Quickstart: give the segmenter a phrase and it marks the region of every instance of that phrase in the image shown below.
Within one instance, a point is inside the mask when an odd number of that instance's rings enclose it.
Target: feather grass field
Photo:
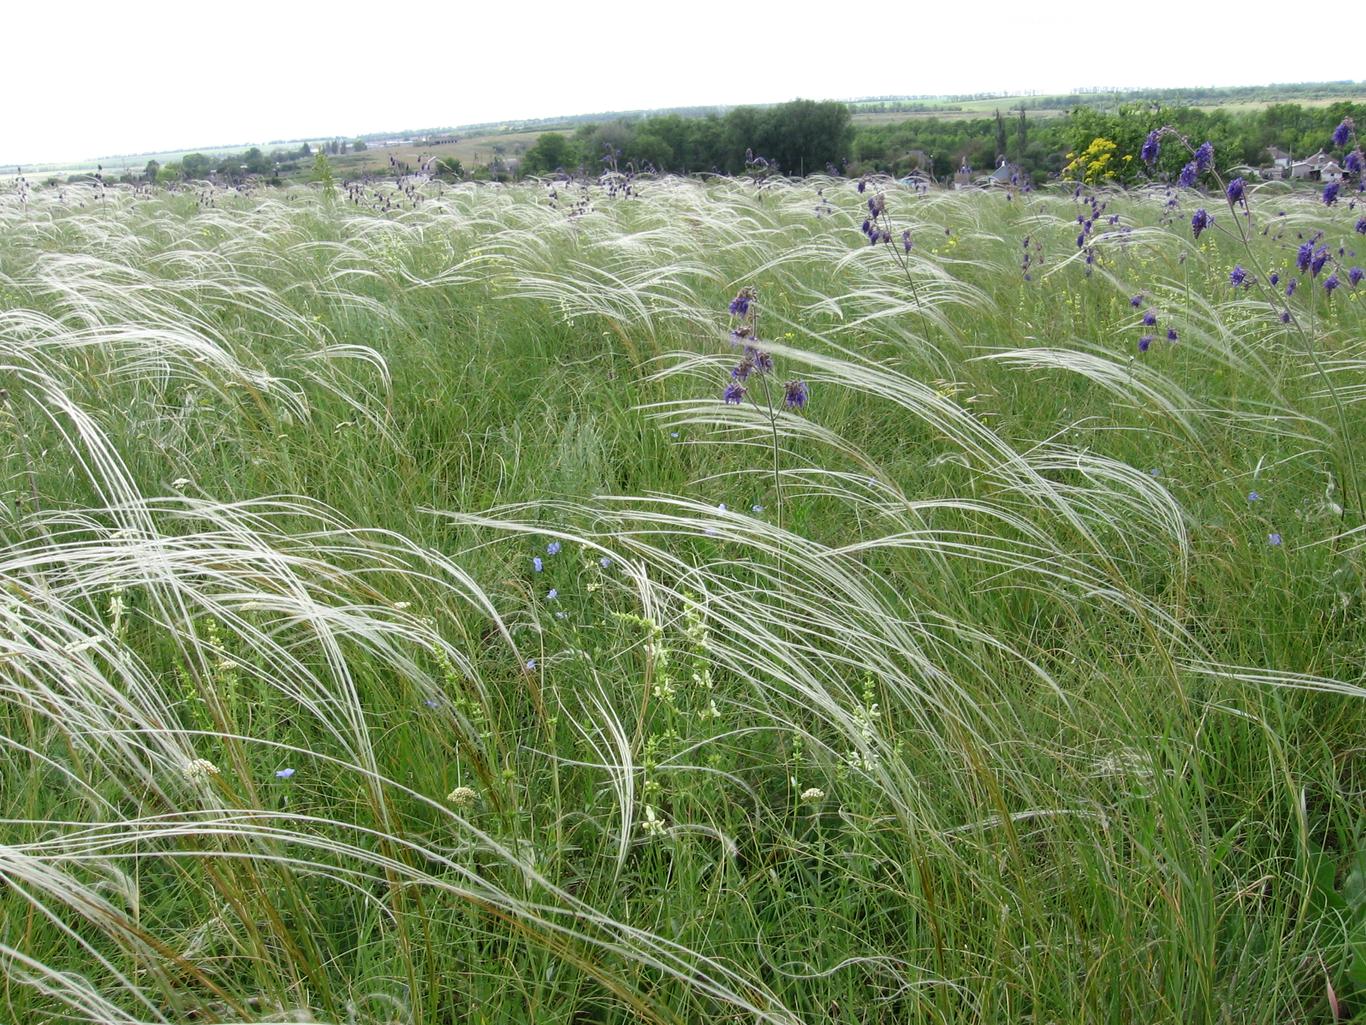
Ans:
[[[392,213],[301,187],[259,193],[42,191],[0,195],[0,1016],[15,1023],[894,1022],[1328,1022],[1366,1013],[1366,529],[1354,459],[1366,436],[1366,287],[1348,276],[1366,242],[1354,210],[1266,184],[1193,238],[1196,192],[911,192],[890,182],[682,180],[637,181],[632,196],[589,182],[568,210],[541,186],[370,185]],[[772,364],[734,377],[736,324]],[[867,243],[870,194],[896,233]],[[1320,274],[1295,264],[1306,239],[1332,261]]]

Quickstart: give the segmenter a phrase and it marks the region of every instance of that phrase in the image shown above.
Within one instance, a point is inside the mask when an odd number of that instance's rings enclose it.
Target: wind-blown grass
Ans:
[[[386,217],[298,188],[259,195],[36,194],[0,197],[0,459],[0,951],[6,1018],[36,1022],[1151,1021],[1326,1020],[1366,1007],[1363,781],[1363,529],[1336,455],[1363,440],[1335,411],[1366,394],[1362,300],[1350,287],[1312,303],[1313,352],[1257,295],[1227,284],[1241,250],[1213,232],[1191,243],[1156,195],[1107,195],[1123,225],[1097,238],[1092,268],[1077,253],[1071,196],[889,192],[888,211],[915,239],[904,265],[858,233],[862,199],[848,182],[646,181],[634,199],[594,191],[586,214],[554,209],[540,187],[425,186]],[[732,363],[725,304],[743,284],[758,287],[761,332],[783,375],[810,383],[803,412],[720,401]],[[1350,220],[1288,196],[1285,231],[1326,229],[1350,248]],[[1139,353],[1137,292],[1180,337]],[[1289,266],[1285,238],[1252,239],[1265,266]],[[1018,263],[1026,235],[1046,254],[1027,281]]]

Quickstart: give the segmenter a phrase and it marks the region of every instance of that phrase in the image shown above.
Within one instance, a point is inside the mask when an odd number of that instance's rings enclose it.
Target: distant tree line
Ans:
[[[1366,104],[1342,101],[1316,107],[1284,102],[1249,111],[1127,103],[1108,108],[1084,103],[1065,113],[1042,117],[1017,107],[976,118],[917,117],[886,124],[854,124],[848,104],[799,100],[767,108],[744,107],[693,118],[675,114],[579,125],[571,132],[544,132],[521,157],[518,174],[597,173],[609,159],[621,166],[684,174],[712,173],[741,174],[756,168],[755,158],[763,158],[765,169],[795,176],[834,168],[842,174],[884,173],[899,176],[918,171],[944,181],[965,165],[976,174],[988,173],[1003,160],[1018,167],[1025,178],[1037,184],[1061,174],[1074,153],[1085,151],[1097,137],[1115,142],[1113,180],[1132,183],[1152,174],[1138,158],[1143,141],[1149,131],[1169,125],[1197,144],[1209,140],[1214,146],[1218,168],[1269,165],[1268,147],[1275,146],[1300,156],[1326,146],[1334,126],[1349,115],[1366,127]],[[1187,158],[1172,139],[1156,173],[1175,175]],[[470,169],[474,178],[513,176],[501,152],[492,164]]]
[[[791,176],[826,170],[827,165],[839,166],[848,159],[854,132],[849,106],[843,102],[798,100],[766,108],[738,106],[723,114],[688,117],[675,113],[629,120],[582,124],[569,134],[545,132],[521,158],[520,170],[524,175],[601,170],[606,163],[687,174],[740,174],[751,168],[766,165]]]

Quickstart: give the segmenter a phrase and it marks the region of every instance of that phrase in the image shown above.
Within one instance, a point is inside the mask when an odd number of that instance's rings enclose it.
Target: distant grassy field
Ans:
[[[1247,218],[1209,192],[911,192],[887,183],[663,180],[626,199],[595,182],[564,189],[424,184],[416,200],[381,182],[359,207],[311,186],[206,195],[0,196],[0,1018],[17,1023],[829,1023],[1329,1023],[1366,1012],[1366,477],[1366,283],[1357,283],[1362,213],[1269,185],[1252,191]]]
[[[1065,108],[1039,107],[1038,102],[1046,97],[1030,96],[1017,96],[978,100],[946,101],[940,103],[927,101],[927,109],[915,111],[861,111],[855,106],[853,116],[855,123],[882,124],[897,123],[907,120],[938,118],[949,120],[965,120],[992,116],[998,110],[1004,112],[1017,111],[1024,105],[1027,117],[1036,118],[1056,117],[1068,113]],[[1292,102],[1305,107],[1322,107],[1345,101],[1356,103],[1366,102],[1366,94],[1352,94],[1323,99],[1270,99],[1263,101],[1214,102],[1192,102],[1186,105],[1205,110],[1224,110],[1240,113],[1262,110],[1274,103]]]

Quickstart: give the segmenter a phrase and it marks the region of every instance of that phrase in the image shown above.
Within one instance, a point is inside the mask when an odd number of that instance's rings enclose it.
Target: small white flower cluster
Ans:
[[[821,801],[827,796],[823,789],[816,787],[810,787],[801,792],[799,799],[804,803],[813,803]]]
[[[642,831],[649,836],[661,836],[666,832],[667,828],[665,821],[658,816],[652,805],[646,805],[645,810],[645,817],[641,824]]]
[[[192,782],[201,782],[219,774],[219,770],[216,765],[207,759],[195,758],[186,762],[182,768],[185,777]]]
[[[458,786],[447,796],[447,800],[457,807],[461,809],[471,807],[478,799],[478,795],[475,790],[467,786]]]

